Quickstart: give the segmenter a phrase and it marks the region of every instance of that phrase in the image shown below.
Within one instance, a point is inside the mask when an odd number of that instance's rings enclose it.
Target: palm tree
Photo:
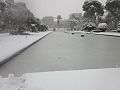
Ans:
[[[59,15],[58,14],[57,19],[58,31],[59,29],[60,23],[60,19],[62,19],[61,15]]]

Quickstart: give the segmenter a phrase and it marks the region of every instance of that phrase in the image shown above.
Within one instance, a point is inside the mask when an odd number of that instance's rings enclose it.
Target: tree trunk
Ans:
[[[58,31],[59,29],[60,23],[58,19],[57,23],[58,25]]]
[[[115,20],[115,29],[117,29],[118,23],[118,22],[119,21],[117,17]]]

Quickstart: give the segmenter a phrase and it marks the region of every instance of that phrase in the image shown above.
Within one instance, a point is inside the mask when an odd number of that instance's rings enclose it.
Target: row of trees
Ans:
[[[88,0],[84,2],[83,7],[83,11],[85,11],[83,17],[83,23],[90,22],[92,22],[96,24],[97,25],[100,23],[107,23],[109,27],[109,29],[116,29],[118,24],[120,20],[120,0],[107,0],[104,6],[101,2],[100,2],[96,0]],[[106,16],[104,15],[107,11],[107,15]]]
[[[0,29],[1,29],[0,31],[10,31],[14,30],[15,31],[22,32],[26,30],[36,31],[37,30],[41,30],[39,29],[40,27],[40,20],[34,16],[32,12],[29,10],[28,9],[25,3],[21,2],[14,2],[14,0],[7,0],[3,1],[5,0],[0,0]]]

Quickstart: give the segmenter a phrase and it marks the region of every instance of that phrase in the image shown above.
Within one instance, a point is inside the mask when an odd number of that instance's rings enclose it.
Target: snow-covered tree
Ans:
[[[102,2],[101,4],[99,1],[95,0],[86,0],[84,3],[82,9],[83,7],[83,11],[85,11],[84,16],[86,19],[87,17],[89,21],[92,22],[96,22],[96,20],[98,17],[103,15],[104,13]]]
[[[6,4],[11,5],[13,5],[15,3],[14,0],[5,0]]]
[[[109,13],[113,15],[115,22],[115,26],[117,29],[117,25],[120,20],[120,0],[107,0],[105,7],[105,9],[109,11]]]
[[[3,13],[4,13],[6,5],[4,1],[2,0],[0,0],[0,12]]]

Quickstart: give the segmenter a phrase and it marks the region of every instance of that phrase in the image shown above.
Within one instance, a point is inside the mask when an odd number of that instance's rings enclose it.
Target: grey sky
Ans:
[[[68,18],[69,14],[72,13],[78,13],[83,12],[82,10],[82,6],[85,0],[15,0],[18,1],[25,1],[28,7],[37,17],[42,18],[44,16],[53,16],[55,17],[60,14],[63,18]],[[104,3],[107,1],[105,0],[99,0],[100,2]]]

